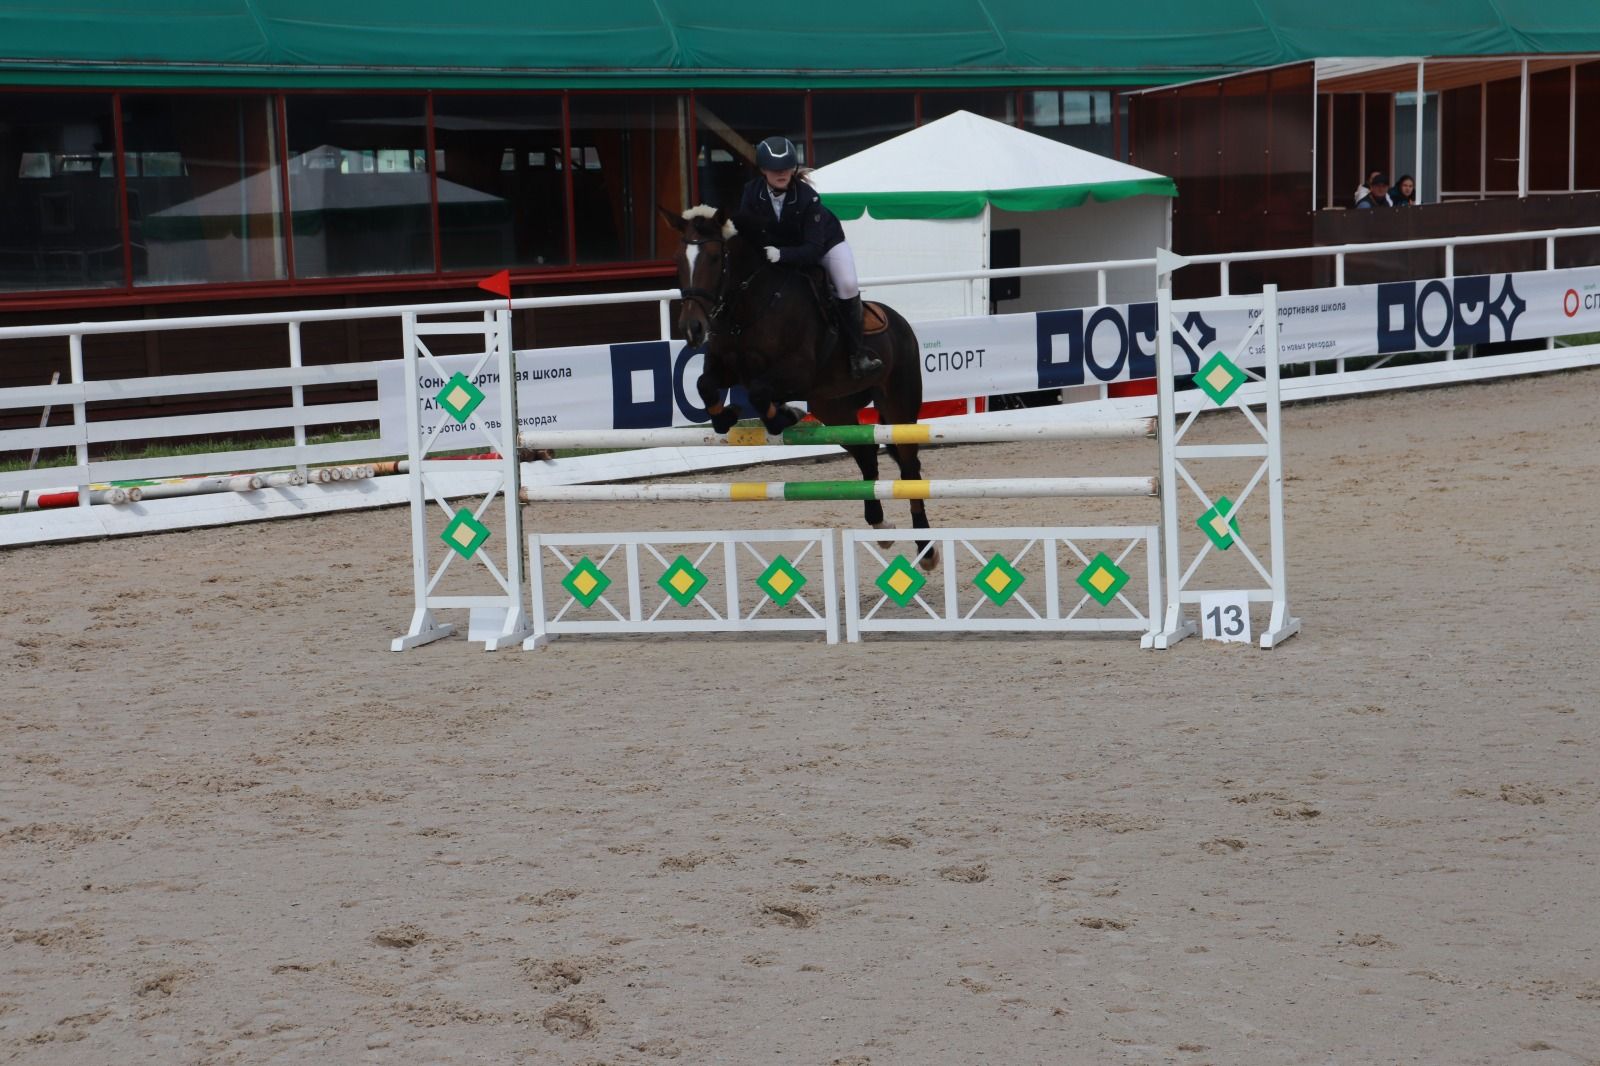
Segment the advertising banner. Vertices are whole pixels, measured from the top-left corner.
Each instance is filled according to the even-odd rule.
[[[1280,340],[1284,363],[1413,352],[1600,331],[1600,266],[1564,270],[1411,281],[1280,293]],[[1157,304],[1150,302],[924,322],[916,325],[925,402],[1096,385],[1155,375]],[[681,341],[649,341],[517,352],[519,417],[524,429],[658,428],[707,422],[695,385],[704,356]],[[1260,341],[1240,352],[1239,342],[1253,324],[1251,312],[1189,313],[1172,333],[1178,374],[1189,374],[1219,349],[1247,366],[1260,366],[1263,354]],[[383,439],[398,452],[405,449],[405,396],[402,361],[379,381]],[[423,425],[449,422],[444,432],[460,436],[466,448],[482,439],[452,422],[432,401],[445,382],[426,370],[421,385]],[[475,356],[441,358],[446,375],[471,370]],[[474,415],[497,426],[499,414],[491,400]],[[731,400],[746,409],[740,389]]]

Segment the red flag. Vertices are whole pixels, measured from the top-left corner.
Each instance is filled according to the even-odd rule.
[[[476,286],[509,300],[511,296],[511,285],[509,270],[502,270],[479,281]]]

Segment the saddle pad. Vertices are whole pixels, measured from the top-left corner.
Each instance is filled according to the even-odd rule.
[[[863,301],[863,335],[873,335],[884,332],[888,325],[888,319],[881,305],[871,302]]]

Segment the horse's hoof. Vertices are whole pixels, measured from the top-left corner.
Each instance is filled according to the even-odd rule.
[[[931,573],[940,566],[940,554],[937,545],[930,545],[920,558],[919,564],[925,572]]]
[[[736,410],[728,408],[723,411],[711,416],[711,424],[714,431],[719,434],[726,434],[736,425],[739,419]]]
[[[884,522],[880,523],[873,523],[872,528],[880,530],[894,529],[897,528],[895,524],[890,522]],[[897,541],[891,540],[880,540],[876,542],[879,548],[888,549],[894,546]]]
[[[770,436],[779,436],[787,429],[799,423],[803,417],[803,412],[792,406],[784,405],[778,407],[774,417],[769,420],[764,420],[764,424]]]

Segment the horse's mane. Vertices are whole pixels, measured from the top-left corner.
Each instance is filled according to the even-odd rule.
[[[725,211],[706,205],[698,205],[682,212],[681,216],[695,236],[704,239],[730,238],[742,236],[747,240],[763,241],[768,230],[767,221],[758,214],[749,213],[739,209]],[[718,222],[719,214],[723,221]]]

